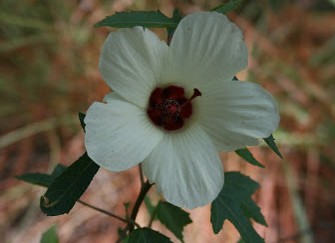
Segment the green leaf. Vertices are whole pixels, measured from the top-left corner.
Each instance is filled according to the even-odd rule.
[[[259,162],[254,158],[252,154],[247,148],[242,148],[244,149],[239,149],[235,151],[238,155],[244,159],[244,160],[253,165],[258,166],[262,168],[265,168],[264,165]]]
[[[140,26],[148,28],[161,28],[159,27],[168,28],[175,28],[179,22],[175,22],[175,20],[166,16],[159,11],[133,11],[131,12],[119,12],[113,15],[107,17],[101,21],[95,24],[94,27],[101,27],[106,26],[118,28],[129,28],[137,26]]]
[[[260,237],[254,229],[249,218],[255,219],[256,221],[266,225],[265,220],[258,207],[252,199],[251,196],[259,187],[258,183],[246,176],[238,172],[225,172],[225,185],[217,198],[212,202],[211,211],[211,220],[213,232],[217,234],[222,229],[224,221],[227,219],[232,223],[239,232],[242,238],[246,242],[259,243],[264,242],[264,239]]]
[[[147,196],[145,196],[144,201],[145,204],[149,214],[151,217],[154,216],[156,209],[156,208],[152,203],[149,197]]]
[[[192,223],[192,221],[189,216],[189,213],[188,213],[184,211],[180,208],[167,202],[159,202],[158,206],[157,207],[157,217],[161,223],[167,227],[175,236],[183,242],[183,234],[182,236],[183,229],[186,225]]]
[[[278,148],[276,144],[275,145],[275,140],[273,136],[274,135],[270,135],[268,138],[264,138],[264,140],[267,144],[279,157],[283,159],[283,157]]]
[[[39,173],[28,173],[18,176],[15,177],[18,179],[24,181],[28,183],[45,187],[49,187],[52,183],[54,179],[58,176],[64,171],[65,171],[66,167],[60,164],[58,164],[55,168],[51,175],[47,174]]]
[[[65,170],[62,174],[55,179],[50,186],[44,196],[41,197],[40,204],[41,210],[49,216],[61,215],[62,214],[67,213],[72,209],[76,202],[86,190],[94,176],[98,172],[99,166],[92,161],[88,156],[86,152],[83,156],[82,156]]]
[[[127,238],[122,242],[125,243],[159,243],[172,243],[169,238],[162,234],[149,228],[140,228],[131,232]]]
[[[182,17],[178,8],[174,9],[172,20],[173,18],[174,22],[178,24],[182,19]]]
[[[241,6],[244,1],[245,0],[230,0],[230,1],[223,4],[211,10],[214,11],[225,14],[236,9]]]
[[[79,112],[81,113],[78,113],[79,118],[82,129],[83,127],[84,132],[86,132],[85,129],[86,125],[84,121],[84,120],[86,116],[86,114]]]
[[[59,241],[56,230],[56,226],[55,225],[51,227],[48,230],[43,233],[41,238],[40,243],[58,243]]]
[[[173,21],[177,24],[176,25],[172,27],[168,27],[167,29],[168,39],[167,37],[167,42],[169,45],[171,41],[176,28],[179,22],[181,21],[182,17],[180,14],[180,13],[179,9],[175,9],[173,13],[173,18],[172,16]]]
[[[262,216],[261,210],[253,200],[252,203],[245,205],[242,206],[243,211],[245,216],[254,220],[258,223],[264,226],[268,226],[263,215]]]
[[[51,184],[53,180],[50,175],[41,173],[28,173],[18,176],[15,177],[18,179],[24,181],[28,183],[40,186],[47,187]]]
[[[67,167],[61,164],[57,164],[50,176],[53,178],[51,179],[54,179],[63,173],[67,168]]]

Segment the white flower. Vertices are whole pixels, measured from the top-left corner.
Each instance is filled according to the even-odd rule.
[[[110,34],[103,46],[99,66],[104,79],[113,91],[105,97],[105,103],[94,102],[89,108],[85,119],[86,127],[85,145],[89,156],[99,165],[107,170],[116,171],[125,170],[142,162],[144,173],[170,203],[187,208],[192,208],[204,205],[214,200],[222,188],[224,181],[223,167],[217,151],[232,151],[250,145],[258,145],[258,139],[267,137],[277,128],[279,120],[277,108],[270,94],[257,84],[240,81],[232,81],[235,74],[247,65],[247,51],[241,31],[223,15],[214,13],[196,13],[186,16],[180,23],[169,46],[149,30],[141,27],[119,30]]]

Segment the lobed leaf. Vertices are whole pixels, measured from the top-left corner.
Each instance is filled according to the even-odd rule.
[[[247,148],[242,148],[244,149],[239,149],[235,151],[237,155],[238,154],[241,157],[247,162],[253,165],[258,166],[262,168],[265,168],[265,166],[256,160],[252,154]]]
[[[54,224],[53,226],[48,229],[48,230],[43,233],[41,238],[40,243],[58,243],[59,241],[56,230],[56,226]]]
[[[18,176],[15,177],[18,179],[24,181],[28,183],[45,187],[49,187],[52,183],[54,179],[62,173],[62,172],[66,170],[66,166],[59,164],[57,164],[51,175],[42,173],[28,173]]]
[[[155,242],[164,243],[172,243],[169,238],[162,234],[149,228],[140,228],[131,232],[128,236],[123,242],[124,243],[157,243]]]
[[[176,28],[177,28],[178,23],[182,20],[182,17],[178,9],[174,9],[172,20],[173,18],[173,20],[176,24],[176,25],[172,27],[168,27],[167,30],[168,37],[167,38],[167,43],[170,44],[174,33]]]
[[[212,11],[214,11],[225,14],[236,9],[241,6],[244,1],[245,0],[231,0],[228,2],[224,3],[221,5],[213,9]]]
[[[183,229],[186,225],[192,223],[192,221],[189,216],[189,213],[176,206],[171,204],[167,202],[159,202],[158,206],[157,207],[157,217],[162,224],[166,226],[175,236],[183,242],[183,234],[182,236]]]
[[[18,176],[15,177],[18,179],[24,181],[28,183],[40,186],[47,187],[51,184],[53,180],[50,175],[41,173],[28,173]]]
[[[242,210],[244,211],[244,215],[249,218],[253,219],[256,222],[264,226],[268,226],[263,215],[262,215],[260,207],[258,207],[256,203],[252,200],[249,204],[245,205],[242,206]]]
[[[86,190],[95,175],[100,167],[96,164],[88,156],[86,152],[83,156],[82,156],[65,170],[61,175],[55,178],[55,179],[49,187],[45,195],[41,197],[40,204],[41,210],[49,216],[61,215],[62,214],[67,213],[72,209],[76,202]]]
[[[254,229],[251,223],[250,218],[254,219],[261,224],[266,225],[265,219],[261,213],[259,208],[252,199],[251,196],[259,187],[258,183],[246,176],[238,172],[225,172],[225,184],[218,196],[212,203],[211,208],[211,220],[213,232],[217,234],[222,228],[223,224],[226,219],[232,223],[239,232],[243,240],[247,242],[259,243],[264,242],[264,239],[258,235],[258,234]]]
[[[267,138],[264,138],[264,140],[267,144],[279,157],[283,159],[283,157],[278,148],[275,142],[275,140],[272,134]]]
[[[105,26],[119,28],[131,28],[136,26],[140,26],[148,28],[175,28],[178,23],[174,18],[169,18],[159,11],[132,11],[130,12],[117,12],[116,14],[106,17],[101,21],[95,24],[94,27],[101,27]]]

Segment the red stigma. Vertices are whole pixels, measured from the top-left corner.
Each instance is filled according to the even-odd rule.
[[[193,111],[191,101],[195,98],[202,95],[198,89],[194,89],[194,93],[189,99],[185,97],[185,92],[183,87],[172,85],[165,88],[158,87],[152,92],[149,100],[149,104],[148,108],[147,113],[150,118],[155,125],[162,127],[166,130],[177,130],[183,127],[184,123],[184,120],[190,118]]]

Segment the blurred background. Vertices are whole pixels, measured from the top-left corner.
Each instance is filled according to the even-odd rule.
[[[223,2],[214,0],[69,0],[65,1],[41,0],[1,0],[0,5],[0,206],[0,237],[3,242],[39,242],[42,232],[56,224],[60,242],[114,242],[117,238],[117,228],[124,226],[121,222],[79,204],[67,215],[46,218],[39,209],[39,198],[46,190],[18,181],[14,176],[29,172],[50,172],[58,162],[68,166],[84,152],[82,130],[77,116],[77,112],[85,112],[93,101],[101,100],[109,90],[98,71],[98,60],[102,44],[111,28],[93,28],[94,24],[115,11],[136,10],[159,10],[171,17],[174,8],[179,7],[183,14],[214,8]],[[280,159],[265,146],[250,149],[255,157],[265,165],[265,169],[257,168],[245,163],[233,153],[221,154],[226,171],[241,171],[259,182],[261,186],[254,198],[260,206],[268,224],[268,228],[255,224],[256,230],[270,243],[316,242],[327,243],[335,242],[335,134],[335,0],[301,0],[297,1],[279,0],[249,0],[234,12],[227,15],[243,30],[249,50],[249,67],[238,75],[239,79],[257,82],[273,94],[278,103],[281,115],[280,127],[274,135],[284,158]],[[125,172],[112,173],[100,169],[82,200],[122,216],[126,213],[122,202],[133,203],[140,189],[138,167]],[[186,227],[184,233],[185,242],[238,242],[239,236],[233,226],[226,222],[222,231],[217,236],[212,233],[209,218],[209,206],[190,211],[194,223]],[[149,219],[144,206],[138,216],[138,221],[142,226],[148,223]],[[154,222],[153,227],[177,241],[163,226]],[[155,198],[154,189],[149,193]]]

